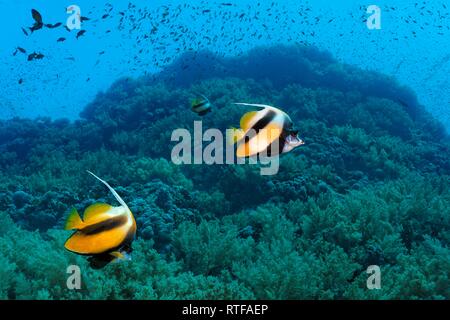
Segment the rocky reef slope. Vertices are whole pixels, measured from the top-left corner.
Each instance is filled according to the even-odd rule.
[[[0,298],[82,299],[255,299],[450,299],[450,232],[450,143],[444,128],[418,103],[413,93],[388,77],[339,63],[326,53],[303,47],[272,47],[255,49],[243,57],[226,59],[208,53],[186,54],[159,74],[135,79],[121,78],[85,108],[79,120],[15,119],[0,122],[0,279]],[[243,111],[231,102],[250,102],[277,105],[290,114],[306,144],[281,158],[279,173],[273,176],[261,176],[257,165],[175,165],[170,161],[171,131],[177,128],[191,128],[198,116],[189,111],[189,100],[194,91],[207,95],[213,104],[213,112],[204,117],[203,126],[224,129],[237,123]],[[134,244],[133,261],[109,266],[99,271],[89,269],[84,258],[65,251],[62,245],[70,233],[61,230],[69,209],[74,206],[80,211],[95,201],[115,202],[102,186],[85,173],[88,168],[115,186],[136,216],[139,234]],[[83,290],[73,291],[66,289],[66,266],[76,263],[82,268]],[[365,269],[372,264],[380,265],[382,273],[382,290],[367,290]]]

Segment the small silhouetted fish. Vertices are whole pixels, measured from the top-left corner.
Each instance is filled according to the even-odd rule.
[[[41,53],[37,53],[35,52],[33,53],[28,55],[28,61],[31,61],[37,59],[41,59],[45,56]]]
[[[46,27],[51,29],[56,28],[62,25],[62,24],[63,23],[59,22],[55,24],[47,24],[45,25]]]
[[[81,22],[90,20],[90,18],[82,16],[81,15],[80,20]]]
[[[23,79],[21,79],[23,78],[19,79],[18,84],[22,84],[23,83]]]
[[[37,10],[33,9],[32,10],[32,16],[36,23],[42,23],[42,17],[41,15]]]
[[[106,14],[102,16],[102,19],[104,19],[110,16],[108,15],[110,14]]]
[[[23,32],[27,37],[28,35],[28,34],[26,30],[22,27],[23,28],[21,28]]]
[[[85,34],[86,30],[81,30],[77,33],[76,37],[77,39],[81,36]]]
[[[64,42],[66,39],[67,38],[61,37],[57,39],[57,42]]]
[[[42,17],[40,13],[36,10],[35,9],[31,9],[31,16],[33,17],[34,23],[31,27],[30,30],[32,32],[41,29],[44,25],[44,23],[42,23]]]
[[[40,13],[37,10],[33,9],[32,10],[32,17],[35,21],[34,25],[31,28],[30,26],[30,31],[32,32],[41,29],[43,26],[42,17]]]

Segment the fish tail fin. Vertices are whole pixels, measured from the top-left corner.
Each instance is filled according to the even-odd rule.
[[[131,255],[128,253],[124,251],[112,251],[114,252],[110,252],[110,255],[114,257],[113,261],[119,261],[121,260],[126,261],[130,261],[131,259]]]
[[[119,195],[108,183],[97,176],[93,173],[88,170],[87,171],[88,173],[92,175],[106,186],[111,192],[119,203],[129,211],[131,212],[129,208],[122,198]]]
[[[107,253],[103,253],[103,254],[94,255],[89,257],[88,259],[89,265],[92,269],[101,269],[108,265],[110,263],[117,259],[116,258],[116,257]]]
[[[233,145],[235,144],[244,137],[244,131],[241,129],[239,129],[232,127],[226,130],[226,140],[228,144]]]
[[[68,216],[65,224],[64,229],[67,230],[79,229],[83,224],[84,223],[81,218],[76,208],[72,208],[72,209]]]
[[[209,108],[207,109],[202,111],[198,113],[199,116],[203,116],[209,113],[210,111],[211,113],[211,108]]]
[[[96,269],[101,269],[105,267],[111,263],[115,263],[123,261],[130,261],[131,257],[128,253],[119,251],[114,251],[112,252],[99,254],[91,256],[88,259],[89,264],[91,268]]]

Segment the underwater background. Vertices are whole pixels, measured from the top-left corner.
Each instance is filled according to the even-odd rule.
[[[449,299],[450,295],[450,98],[450,6],[443,1],[373,1],[346,1],[331,4],[324,1],[191,1],[23,1],[0,1],[3,18],[0,53],[0,299]],[[274,105],[288,113],[306,144],[280,157],[279,173],[262,177],[259,165],[176,165],[171,162],[172,131],[183,127],[192,132],[194,121],[203,120],[203,127],[225,129],[237,124],[244,111],[233,102],[247,102]],[[117,203],[105,187],[86,173],[87,169],[109,182],[125,200],[136,218],[137,230],[131,261],[110,264],[101,270],[91,269],[85,257],[66,251],[63,245],[72,232],[63,230],[70,208],[84,209],[95,202]],[[208,96],[213,110],[202,118],[190,110],[190,98],[198,93]],[[67,7],[74,4],[81,8],[82,30],[66,31]],[[381,8],[381,30],[368,30],[366,8],[373,3]],[[70,290],[66,284],[70,264],[81,267],[82,289]],[[366,268],[377,264],[381,271],[381,289],[368,290]],[[45,23],[62,25],[32,31],[32,8],[39,11]]]

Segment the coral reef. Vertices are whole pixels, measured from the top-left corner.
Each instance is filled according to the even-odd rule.
[[[79,120],[13,119],[0,121],[0,245],[3,249],[0,258],[0,299],[450,299],[450,139],[441,124],[430,116],[411,91],[385,76],[338,63],[328,54],[309,47],[272,47],[255,49],[243,57],[223,59],[206,52],[198,54],[194,64],[190,54],[184,55],[158,75],[133,79],[120,79],[86,106]],[[189,99],[194,92],[205,93],[213,104],[213,112],[203,118],[203,126],[225,129],[237,122],[244,111],[231,102],[253,102],[278,105],[291,116],[307,144],[281,157],[279,173],[273,176],[260,176],[258,165],[175,165],[170,161],[171,131],[177,128],[191,128],[198,117],[189,111]],[[137,220],[138,234],[133,246],[133,261],[111,265],[101,270],[91,270],[83,257],[64,251],[63,243],[69,234],[61,228],[69,209],[74,206],[81,211],[95,201],[115,202],[102,185],[95,182],[85,170],[93,171],[113,185],[129,205]],[[75,263],[82,268],[82,290],[66,289],[66,267]],[[366,268],[374,263],[382,269],[382,290],[368,290]]]

